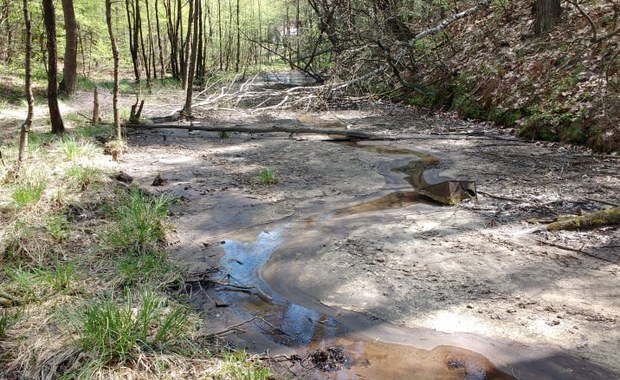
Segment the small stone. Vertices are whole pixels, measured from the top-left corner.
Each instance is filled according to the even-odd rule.
[[[154,186],[163,186],[167,184],[168,182],[168,180],[163,177],[162,177],[160,173],[158,173],[156,177],[154,179],[151,185]]]
[[[469,304],[465,306],[467,307],[465,308],[472,309],[473,309],[473,305]]]
[[[125,183],[129,184],[133,182],[133,177],[132,177],[122,171],[118,173],[115,178],[119,181]]]

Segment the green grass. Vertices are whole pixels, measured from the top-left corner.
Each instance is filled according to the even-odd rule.
[[[226,139],[230,138],[230,134],[226,131],[218,131],[218,138],[222,139]]]
[[[72,262],[61,262],[58,260],[56,260],[53,271],[44,271],[44,277],[51,286],[55,291],[59,292],[70,289],[75,277],[75,264]]]
[[[120,276],[120,286],[125,287],[134,286],[138,284],[150,283],[155,286],[161,287],[170,283],[177,279],[177,272],[174,266],[169,263],[167,259],[167,255],[159,252],[148,252],[138,256],[129,255],[123,258],[118,264],[118,272]]]
[[[69,234],[69,223],[65,215],[52,213],[47,215],[45,219],[46,224],[45,225],[46,230],[55,240],[60,242],[64,241],[68,238]]]
[[[65,174],[73,183],[80,191],[84,191],[93,183],[99,180],[102,175],[102,171],[96,168],[82,166],[78,165],[75,165],[68,168]]]
[[[113,125],[107,124],[98,124],[96,125],[88,124],[74,129],[73,133],[80,138],[92,138],[101,137],[107,140],[112,139],[114,134],[114,129]]]
[[[258,178],[259,182],[264,185],[269,185],[276,184],[280,181],[279,180],[274,170],[270,168],[263,168],[259,171]]]
[[[108,237],[108,241],[112,248],[116,249],[122,252],[137,254],[142,254],[152,252],[158,252],[160,243],[165,240],[166,232],[166,224],[169,212],[169,206],[172,200],[171,196],[165,195],[157,197],[146,196],[140,190],[132,190],[125,200],[114,210],[116,222]]]
[[[36,179],[34,178],[29,178],[17,184],[13,189],[11,196],[15,203],[20,207],[24,207],[38,203],[41,199],[47,185],[46,179],[40,178]]]
[[[7,331],[16,320],[18,319],[19,315],[18,313],[10,311],[6,309],[0,309],[0,339],[5,336]]]
[[[223,378],[245,380],[266,380],[274,378],[269,370],[249,360],[247,354],[243,351],[237,351],[235,352],[224,353],[223,358],[222,373],[220,374]]]
[[[180,341],[186,339],[184,331],[189,321],[189,314],[185,307],[167,305],[167,300],[149,292],[145,292],[136,301],[129,295],[128,300],[121,304],[117,304],[114,300],[103,300],[89,305],[79,317],[78,325],[80,346],[83,350],[92,354],[103,365],[115,362],[124,362],[135,358],[138,353],[144,350],[156,350],[167,346],[171,346]]]
[[[64,155],[67,160],[74,161],[82,157],[91,157],[95,155],[98,149],[92,142],[77,139],[75,135],[68,135],[63,138],[60,143],[61,149]]]

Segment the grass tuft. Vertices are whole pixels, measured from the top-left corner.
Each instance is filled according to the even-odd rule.
[[[223,358],[223,363],[221,373],[220,375],[224,378],[250,380],[266,380],[274,378],[269,370],[249,360],[247,354],[243,351],[237,351],[233,352],[224,353]]]
[[[88,157],[92,157],[96,153],[98,149],[93,143],[86,141],[81,141],[77,139],[75,135],[70,135],[64,137],[61,141],[61,149],[64,154],[66,159],[71,161],[75,161],[84,156]]]
[[[258,178],[260,183],[264,185],[269,185],[276,184],[280,181],[279,180],[274,170],[270,168],[263,168],[259,171]]]
[[[130,295],[124,304],[118,304],[111,300],[105,300],[91,304],[80,317],[79,327],[80,343],[82,349],[95,355],[100,363],[104,365],[117,362],[125,362],[134,358],[143,350],[151,350],[160,349],[172,345],[185,337],[184,331],[189,321],[189,315],[186,309],[180,306],[168,307],[165,299],[150,292],[144,292],[139,300],[133,301]]]
[[[47,184],[46,180],[41,178],[36,179],[32,178],[29,178],[16,185],[13,190],[11,196],[14,201],[19,207],[23,207],[34,204],[38,203],[41,199]]]
[[[144,195],[140,190],[133,190],[121,205],[115,211],[116,223],[109,235],[108,241],[112,247],[126,253],[141,254],[158,251],[160,243],[164,241],[166,236],[166,223],[169,212],[169,206],[173,198],[168,195],[163,195],[159,197],[151,197]]]
[[[79,191],[85,191],[92,183],[97,181],[102,174],[101,170],[94,168],[77,165],[75,165],[68,168],[65,174],[74,181],[75,186],[81,190]]]

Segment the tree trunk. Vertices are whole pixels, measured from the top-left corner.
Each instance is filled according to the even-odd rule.
[[[536,17],[534,25],[534,31],[537,36],[540,36],[552,30],[560,16],[562,11],[560,0],[536,0],[535,7]]]
[[[25,28],[25,37],[26,41],[25,52],[25,91],[28,104],[28,110],[26,119],[21,127],[20,133],[18,161],[18,170],[25,159],[28,143],[28,139],[33,117],[34,101],[31,82],[32,50],[32,35],[31,18],[29,10],[29,0],[23,0],[23,8]]]
[[[76,89],[77,69],[78,37],[78,26],[75,15],[73,0],[62,0],[62,4],[65,27],[65,40],[66,42],[64,56],[63,78],[60,84],[60,93],[67,95],[73,95]]]
[[[164,79],[166,71],[164,65],[163,52],[162,41],[161,36],[159,14],[159,7],[158,0],[155,0],[155,5],[154,3],[155,10],[156,26],[158,46],[158,55],[160,67],[160,79]]]
[[[182,84],[184,89],[187,89],[187,86],[191,86],[188,78],[190,56],[192,52],[192,23],[194,19],[194,0],[189,0],[189,6],[187,27],[187,31],[183,45],[182,76]]]
[[[45,27],[47,38],[46,47],[48,58],[48,82],[47,93],[49,110],[52,133],[58,134],[66,132],[59,108],[58,101],[57,65],[56,21],[55,14],[54,0],[42,0]]]
[[[237,38],[236,51],[235,72],[239,73],[240,63],[241,42],[240,35],[241,30],[240,23],[240,4],[239,0],[237,0],[236,3],[236,36]]]
[[[198,25],[198,20],[201,16],[200,11],[200,0],[195,0],[192,15],[192,8],[190,3],[190,14],[193,18],[193,20],[190,19],[188,25],[188,31],[193,22],[193,33],[189,34],[187,43],[191,50],[189,55],[188,68],[186,80],[186,97],[184,106],[182,111],[182,115],[187,118],[191,118],[192,96],[193,98],[193,81],[195,72],[197,57],[197,45],[199,30]]]
[[[140,19],[136,15],[137,10],[133,3],[129,0],[125,0],[128,25],[129,41],[130,53],[131,53],[134,75],[136,82],[140,83],[140,69],[139,46],[139,41]],[[136,0],[136,4],[137,4],[139,0]]]
[[[114,122],[117,140],[121,141],[122,137],[120,120],[119,116],[118,105],[119,77],[119,50],[113,30],[112,19],[112,0],[106,0],[106,20],[113,56],[114,70],[113,99],[112,103],[113,107]]]

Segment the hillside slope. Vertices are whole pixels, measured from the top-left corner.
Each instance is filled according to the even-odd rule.
[[[620,35],[611,35],[619,26],[620,9],[611,2],[591,2],[578,5],[583,13],[572,3],[562,2],[563,11],[558,24],[548,35],[538,37],[533,34],[534,15],[531,1],[496,1],[486,10],[456,23],[430,41],[416,44],[417,72],[409,79],[422,84],[422,90],[407,99],[410,103],[439,109],[456,111],[463,118],[492,121],[500,125],[513,128],[523,137],[587,145],[600,152],[617,152],[620,147],[620,74]],[[599,40],[593,41],[593,25]]]

